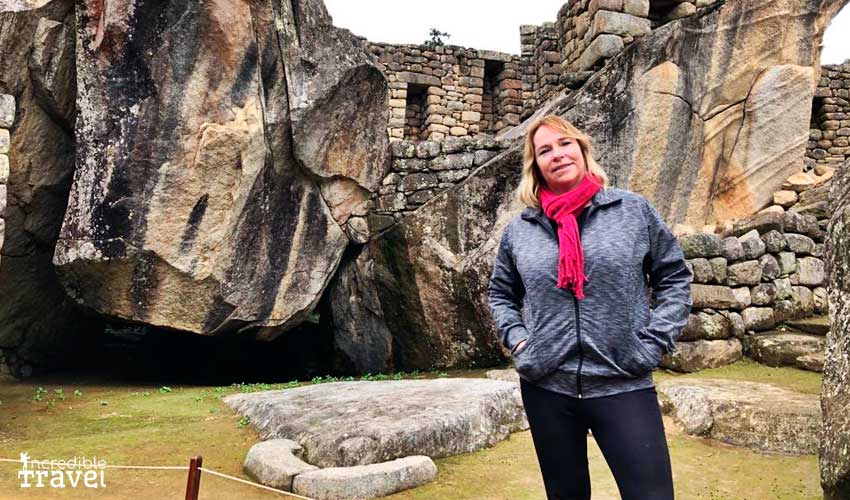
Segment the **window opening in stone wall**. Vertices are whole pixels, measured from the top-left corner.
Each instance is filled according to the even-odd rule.
[[[806,153],[806,156],[815,160],[815,161],[823,159],[825,155],[824,151],[829,147],[829,142],[824,145],[823,134],[821,127],[821,115],[825,112],[824,108],[825,102],[823,97],[814,97],[812,103],[812,107],[810,119],[810,131],[809,142]],[[805,171],[811,171],[815,165],[806,162],[803,169]]]
[[[407,101],[405,113],[405,117],[404,138],[414,140],[424,140],[427,133],[425,125],[425,115],[427,95],[427,86],[418,84],[409,83],[407,90]]]
[[[818,120],[819,116],[823,111],[824,101],[824,97],[813,97],[812,108],[810,122],[810,129],[818,129],[820,125]]]
[[[479,130],[483,133],[493,133],[497,132],[496,125],[499,120],[500,113],[498,99],[499,85],[498,78],[504,69],[504,63],[498,61],[486,60],[483,83],[483,90],[481,108],[481,120]]]
[[[651,0],[650,3],[649,18],[652,23],[653,27],[661,23],[671,12],[675,8],[682,2],[675,0]]]

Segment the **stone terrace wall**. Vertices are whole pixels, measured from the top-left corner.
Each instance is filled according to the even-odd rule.
[[[439,141],[449,137],[473,136],[480,134],[494,135],[519,123],[522,105],[519,57],[499,52],[470,49],[454,46],[396,45],[366,42],[368,49],[376,57],[378,65],[387,77],[391,91],[388,133],[392,142],[403,139]]]
[[[821,73],[821,78],[814,97],[811,122],[810,137],[806,152],[806,157],[812,159],[817,164],[837,165],[845,161],[850,155],[850,59],[841,65],[823,65]]]
[[[2,250],[5,232],[5,224],[4,217],[7,200],[7,188],[6,184],[10,173],[10,164],[8,155],[11,143],[9,130],[12,126],[14,121],[16,104],[14,96],[5,94],[0,94],[0,250]],[[0,377],[9,376],[10,372],[2,350],[0,350]]]
[[[560,66],[561,58],[558,50],[559,34],[553,23],[545,23],[541,26],[525,25],[520,27],[521,45],[521,68],[523,111],[523,119],[532,114],[547,98],[565,88],[560,80],[562,72]]]
[[[610,58],[616,55],[637,38],[645,35],[660,26],[674,20],[703,12],[707,8],[725,0],[696,0],[692,2],[636,0],[579,0],[565,3],[558,12],[556,22],[539,25],[524,25],[520,27],[523,101],[523,119],[529,116],[550,97],[560,91],[577,88]]]
[[[414,210],[444,190],[465,180],[475,168],[484,164],[502,151],[510,147],[511,141],[497,140],[488,136],[483,135],[476,137],[451,137],[442,142],[430,141],[413,142],[408,140],[391,142],[392,163],[390,172],[385,178],[378,194],[373,195],[373,213],[386,216],[391,215],[396,220]]]
[[[804,173],[793,175],[774,196],[774,205],[759,213],[736,222],[719,233],[703,232],[680,236],[679,241],[693,275],[692,291],[693,309],[675,352],[662,359],[662,366],[681,371],[694,371],[736,362],[747,350],[748,340],[754,332],[772,329],[781,322],[828,312],[827,293],[825,286],[824,240],[829,218],[827,201],[832,171],[816,178]]]

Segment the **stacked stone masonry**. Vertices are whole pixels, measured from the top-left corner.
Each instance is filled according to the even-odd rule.
[[[609,60],[638,38],[669,22],[692,15],[699,15],[725,0],[695,0],[691,2],[653,2],[649,0],[579,0],[564,3],[553,22],[520,26],[521,53],[519,57],[503,53],[454,46],[396,45],[363,41],[388,79],[390,91],[388,134],[391,140],[439,140],[453,136],[474,136],[481,133],[495,135],[515,125],[532,114],[548,99],[559,92],[578,88]]]
[[[556,21],[539,25],[524,25],[520,27],[521,50],[522,86],[524,106],[522,118],[528,117],[548,99],[562,90],[578,88],[598,69],[638,38],[646,35],[656,28],[671,21],[692,15],[698,15],[722,0],[696,0],[692,2],[652,2],[648,0],[580,0],[565,3],[558,12]]]
[[[0,251],[2,251],[5,233],[5,212],[7,201],[7,183],[10,173],[10,164],[9,155],[11,139],[10,136],[10,130],[14,122],[16,107],[14,96],[5,94],[0,94]],[[4,353],[0,349],[0,377],[6,376],[10,376],[10,371],[5,359]],[[2,259],[2,253],[0,253],[0,259]]]
[[[810,159],[809,166],[816,164],[837,165],[845,161],[850,155],[850,59],[841,65],[824,65],[821,72],[821,76],[813,103],[809,142],[806,151],[806,156]]]
[[[790,177],[779,191],[774,194],[774,204],[761,212],[741,220],[719,226],[714,231],[685,234],[678,239],[693,275],[692,290],[693,308],[674,354],[666,356],[661,362],[664,367],[686,371],[732,363],[745,354],[743,339],[749,335],[774,328],[785,321],[828,313],[825,264],[823,258],[825,233],[829,220],[827,201],[832,170],[816,177],[802,172]],[[702,361],[694,362],[693,357],[700,357]]]
[[[523,107],[521,92],[520,61],[518,56],[491,51],[470,49],[454,46],[396,45],[366,42],[369,50],[375,57],[379,67],[387,77],[390,89],[388,133],[391,141],[406,139],[439,141],[449,137],[475,136],[481,134],[494,135],[519,123]]]
[[[512,141],[498,140],[486,135],[480,135],[476,137],[451,137],[441,142],[400,140],[391,143],[392,164],[389,174],[384,178],[379,192],[372,196],[373,213],[380,216],[392,216],[396,220],[414,210],[444,190],[462,182],[475,169],[510,147]]]

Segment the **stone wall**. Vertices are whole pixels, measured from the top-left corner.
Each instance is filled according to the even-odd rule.
[[[0,94],[0,250],[2,250],[5,233],[5,221],[4,217],[7,200],[7,188],[6,184],[8,180],[10,172],[9,152],[11,143],[9,130],[13,125],[15,114],[15,101],[14,96],[6,94]],[[4,353],[0,349],[0,377],[9,376],[11,373],[5,359]],[[2,259],[2,254],[0,254],[0,259]]]
[[[373,195],[372,202],[373,214],[394,217],[390,222],[410,213],[444,190],[451,187],[467,178],[474,169],[484,164],[510,146],[511,141],[500,140],[484,135],[476,137],[451,137],[442,142],[432,141],[415,142],[408,140],[395,141],[391,143],[392,162],[390,172],[383,180],[382,186],[377,194]]]
[[[515,125],[535,112],[548,99],[562,90],[578,88],[597,70],[636,39],[669,22],[693,15],[700,15],[726,0],[661,1],[641,0],[579,0],[565,3],[557,12],[555,22],[520,26],[521,53],[519,57],[508,54],[453,46],[397,45],[364,41],[388,79],[391,92],[388,134],[392,140],[442,140],[447,137],[486,134],[495,135]]]
[[[397,45],[365,42],[388,80],[390,89],[388,134],[394,142],[402,139],[439,141],[449,137],[474,136],[480,134],[494,135],[519,123],[522,105],[519,57],[499,52],[470,49],[454,46]]]
[[[823,65],[821,72],[821,78],[818,85],[813,102],[809,142],[806,151],[806,157],[812,159],[815,164],[838,165],[850,156],[850,59],[841,65]]]
[[[521,67],[523,110],[523,119],[535,111],[549,97],[564,88],[559,79],[562,72],[560,66],[560,55],[558,51],[559,34],[553,23],[545,23],[541,26],[525,25],[520,27],[521,45]]]
[[[792,175],[774,196],[774,205],[759,213],[733,223],[718,232],[701,232],[680,236],[680,243],[693,275],[692,291],[693,309],[675,352],[662,360],[662,366],[681,371],[692,371],[733,363],[747,352],[747,338],[760,331],[769,330],[785,321],[828,312],[827,293],[825,286],[824,241],[830,215],[827,205],[832,171],[816,178],[804,173]]]
[[[615,56],[636,39],[671,21],[700,13],[723,0],[696,0],[692,2],[675,2],[640,0],[580,0],[566,3],[558,10],[556,21],[544,23],[540,26],[524,25],[520,27],[523,94],[524,105],[523,118],[528,117],[553,95],[563,90],[577,88],[610,58]]]

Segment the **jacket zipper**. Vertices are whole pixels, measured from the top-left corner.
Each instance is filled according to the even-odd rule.
[[[578,398],[583,399],[581,380],[581,371],[583,364],[583,350],[581,338],[580,319],[579,304],[578,300],[575,296],[573,297],[574,303],[576,327],[577,341],[579,349],[579,361],[577,371],[577,377],[576,381]],[[556,244],[558,241],[557,231],[553,229],[551,223],[544,226],[555,238]],[[591,207],[588,208],[588,212],[585,220],[589,219]],[[579,227],[580,236],[583,228]]]
[[[581,371],[583,363],[583,352],[581,336],[580,322],[579,303],[577,298],[573,297],[574,302],[577,340],[579,351],[579,359],[577,371],[577,392],[579,400],[583,397],[582,392],[581,375]]]

